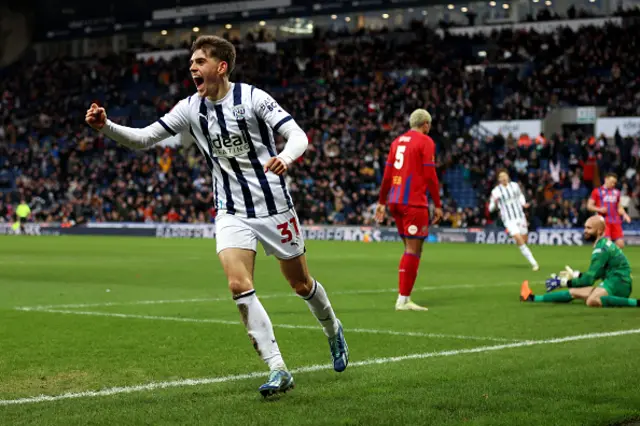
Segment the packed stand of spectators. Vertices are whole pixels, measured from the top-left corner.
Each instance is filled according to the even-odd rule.
[[[489,192],[494,168],[504,165],[515,169],[524,154],[528,164],[521,180],[529,186],[541,224],[567,221],[573,211],[550,202],[547,186],[559,189],[572,185],[588,150],[568,148],[577,143],[558,140],[528,153],[496,140],[472,142],[466,132],[477,120],[540,118],[553,106],[565,104],[608,104],[611,114],[638,114],[639,77],[638,27],[586,28],[574,33],[566,29],[551,35],[505,31],[486,37],[443,36],[415,22],[409,31],[350,35],[334,33],[279,44],[275,56],[248,44],[240,48],[233,80],[249,82],[270,91],[308,133],[310,144],[306,155],[288,177],[300,216],[306,223],[369,224],[390,140],[407,130],[407,115],[418,106],[429,110],[435,119],[431,133],[437,144],[441,176],[454,164],[465,164],[471,181],[481,195]],[[32,205],[34,220],[82,223],[88,221],[138,221],[209,222],[214,220],[210,175],[196,150],[156,148],[139,154],[119,147],[84,125],[84,114],[90,102],[98,99],[113,120],[130,125],[152,122],[193,90],[185,57],[143,64],[128,54],[106,58],[17,65],[0,72],[0,190],[16,181],[17,188],[0,193],[0,220],[10,220],[13,207],[23,195]],[[475,210],[451,211],[445,222],[455,226],[473,225],[492,220],[480,204]],[[624,154],[610,155],[607,147],[595,154],[602,168],[623,167]],[[550,166],[557,157],[572,172],[557,179]],[[465,72],[467,65],[486,65],[486,71]],[[637,179],[628,179],[629,191],[638,191]],[[516,68],[492,68],[493,63],[512,63]],[[480,47],[488,51],[486,59],[476,55]],[[618,150],[638,142],[615,143]],[[445,197],[445,205],[455,206],[455,200]]]

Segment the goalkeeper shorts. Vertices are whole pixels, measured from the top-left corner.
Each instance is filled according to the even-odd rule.
[[[628,298],[632,291],[632,284],[630,279],[628,280],[614,277],[612,278],[608,278],[603,281],[599,285],[599,287],[604,288],[610,296],[615,296],[624,298]]]

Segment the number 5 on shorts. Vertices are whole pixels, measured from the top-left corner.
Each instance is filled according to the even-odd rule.
[[[293,240],[293,235],[289,228],[290,223],[293,227],[296,235],[299,235],[299,230],[297,222],[295,216],[287,222],[282,223],[276,226],[280,230],[281,234],[284,238],[281,239],[281,243],[285,244]]]

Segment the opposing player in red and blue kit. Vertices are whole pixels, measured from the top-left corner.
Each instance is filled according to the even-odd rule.
[[[401,259],[399,269],[399,294],[396,304],[396,310],[426,311],[428,309],[411,302],[410,297],[417,276],[424,239],[428,237],[429,225],[429,217],[427,189],[435,206],[433,223],[439,222],[442,217],[442,209],[439,191],[439,183],[436,171],[434,141],[428,136],[431,126],[431,116],[425,109],[417,109],[410,115],[410,130],[393,141],[387,160],[376,212],[376,221],[383,222],[387,206],[396,223],[397,229],[404,242],[404,253]]]
[[[620,248],[624,248],[624,236],[622,226],[622,221],[629,223],[631,220],[624,208],[620,203],[620,190],[616,189],[617,177],[616,173],[608,173],[605,178],[604,186],[594,189],[588,202],[588,210],[602,215],[605,219],[606,226],[605,235]]]

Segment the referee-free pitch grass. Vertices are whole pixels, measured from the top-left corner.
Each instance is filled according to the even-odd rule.
[[[265,367],[254,352],[227,291],[224,275],[215,256],[215,241],[80,237],[1,237],[0,242],[0,425],[113,425],[394,424],[603,425],[630,422],[640,417],[640,309],[591,309],[578,302],[569,305],[521,304],[518,299],[521,280],[529,279],[535,292],[542,292],[544,278],[568,265],[583,270],[588,266],[590,247],[531,247],[542,268],[535,274],[514,246],[426,244],[413,299],[431,308],[428,312],[394,312],[397,267],[402,245],[393,243],[308,242],[308,261],[312,273],[326,288],[345,329],[351,353],[351,366],[341,375],[330,370],[327,341],[303,301],[291,295],[275,260],[258,254],[254,285],[273,321],[280,347],[297,383],[296,389],[276,400],[263,400],[256,389],[264,380]],[[640,249],[628,247],[625,251],[634,268],[640,268]]]

